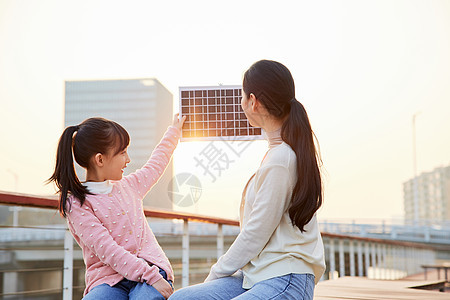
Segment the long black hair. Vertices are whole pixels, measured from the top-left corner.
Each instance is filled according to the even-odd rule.
[[[49,178],[48,182],[55,182],[60,195],[59,204],[59,211],[62,216],[66,217],[67,207],[70,211],[71,203],[67,203],[68,193],[79,199],[81,206],[83,205],[86,196],[89,192],[86,187],[81,184],[76,174],[73,159],[82,167],[87,169],[90,166],[91,160],[97,153],[115,155],[127,147],[130,140],[128,133],[122,126],[113,121],[98,117],[87,119],[78,125],[66,127],[59,140],[56,157],[56,163],[53,175]]]
[[[243,80],[243,91],[249,97],[252,92],[256,97],[273,117],[284,121],[281,130],[281,137],[292,149],[295,153],[297,158],[297,181],[294,187],[289,208],[289,215],[293,224],[303,232],[305,226],[312,218],[323,202],[322,183],[318,162],[320,161],[319,151],[316,150],[311,127],[307,113],[303,106],[295,97],[295,87],[293,78],[288,68],[279,62],[268,60],[262,60],[255,63],[245,72]]]

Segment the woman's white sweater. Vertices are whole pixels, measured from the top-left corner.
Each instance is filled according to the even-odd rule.
[[[324,248],[316,216],[304,227],[305,231],[302,233],[297,227],[293,226],[288,211],[292,192],[297,179],[296,162],[296,155],[289,145],[282,141],[280,135],[280,130],[267,134],[269,139],[269,149],[259,168],[249,181],[244,191],[241,204],[240,219],[241,231],[227,252],[213,266],[206,280],[207,281],[231,275],[241,268],[244,275],[243,288],[249,289],[256,283],[267,279],[292,273],[300,274],[305,273],[313,274],[317,283],[325,271]]]

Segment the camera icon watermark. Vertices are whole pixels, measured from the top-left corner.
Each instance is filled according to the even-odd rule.
[[[198,202],[202,194],[202,188],[200,180],[192,173],[181,173],[174,176],[168,185],[168,194],[171,198],[174,204],[181,207],[188,207],[193,205]]]

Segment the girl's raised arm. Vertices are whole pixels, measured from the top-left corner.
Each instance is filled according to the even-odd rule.
[[[167,130],[164,136],[155,148],[146,164],[140,169],[122,179],[127,181],[136,187],[138,194],[143,198],[145,195],[157,182],[163,174],[167,166],[178,143],[178,141],[181,135],[181,129],[186,119],[186,115],[180,118],[178,113],[174,115],[173,124]]]

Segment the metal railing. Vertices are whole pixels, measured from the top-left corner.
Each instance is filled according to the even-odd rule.
[[[369,237],[387,239],[414,242],[423,243],[446,244],[450,245],[450,226],[424,225],[423,226],[413,225],[385,224],[386,223],[376,224],[346,223],[327,222],[323,220],[320,224],[321,230],[326,232],[333,233],[351,235],[362,237]]]
[[[422,264],[427,264],[436,260],[436,254],[433,248],[427,245],[409,242],[396,241],[370,238],[356,237],[345,235],[326,233],[322,233],[324,241],[326,259],[327,263],[327,271],[325,277],[328,275],[328,279],[335,279],[336,277],[351,276],[367,277],[374,279],[398,279],[410,275],[420,273]]]
[[[366,276],[370,278],[396,279],[410,274],[419,273],[421,264],[432,264],[435,260],[435,253],[432,247],[423,244],[373,238],[323,232],[322,236],[324,241],[327,268],[326,272],[321,280],[331,279],[344,276]],[[217,259],[224,253],[224,225],[239,226],[238,221],[184,213],[150,209],[146,208],[144,212],[146,217],[153,218],[175,220],[181,220],[182,224],[175,225],[169,230],[177,236],[182,235],[181,245],[182,251],[181,266],[182,287],[189,285],[190,240],[191,235],[189,225],[197,222],[215,224],[216,252]],[[48,234],[48,238],[64,239],[63,274],[62,289],[63,299],[72,299],[73,292],[74,256],[74,240],[66,227],[58,228],[45,228],[45,230],[58,229],[60,233]],[[42,197],[19,194],[0,192],[0,204],[25,206],[56,210],[58,205],[58,200],[53,197]],[[210,237],[214,231],[210,226],[205,232]],[[0,243],[7,240],[7,235],[1,234]],[[39,290],[22,292],[23,293],[41,292]],[[27,236],[29,240],[33,236],[38,238],[36,234]],[[15,293],[7,294],[3,293],[2,296],[7,296]],[[25,232],[23,240],[27,240]],[[44,230],[44,228],[37,228],[36,230]],[[18,231],[15,232],[16,236],[18,238]],[[177,226],[182,225],[182,229]]]

